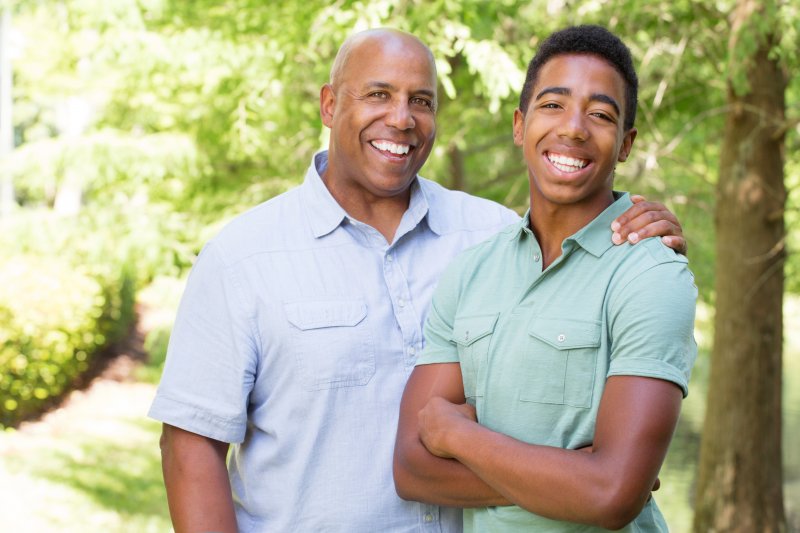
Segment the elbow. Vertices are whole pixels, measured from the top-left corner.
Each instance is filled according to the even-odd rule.
[[[642,496],[637,494],[633,494],[629,491],[619,490],[609,490],[605,498],[599,498],[595,524],[593,524],[609,530],[618,530],[622,529],[633,521],[639,514],[642,510],[647,499],[647,495]]]
[[[636,514],[631,516],[623,512],[619,513],[609,514],[608,516],[604,516],[596,525],[604,529],[614,531],[621,530],[636,518]]]
[[[425,480],[421,478],[417,473],[421,471],[417,466],[415,462],[415,450],[403,450],[401,446],[397,446],[393,461],[393,475],[395,488],[396,492],[401,499],[408,501],[415,501],[422,502],[426,501],[425,486]]]
[[[393,475],[395,488],[396,492],[401,499],[409,501],[415,501],[418,496],[414,489],[416,484],[412,481],[414,477],[405,464],[405,462],[400,458],[396,454],[393,463]]]

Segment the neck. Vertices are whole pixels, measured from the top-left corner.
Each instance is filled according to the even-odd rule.
[[[344,187],[336,180],[328,179],[328,173],[326,172],[321,176],[324,183],[335,200],[345,211],[352,218],[370,226],[383,235],[387,243],[391,244],[404,214],[408,208],[410,200],[410,187],[397,194],[386,196],[378,196],[362,188]]]
[[[539,243],[542,253],[542,268],[545,269],[561,255],[561,247],[564,240],[577,232],[588,224],[614,202],[613,193],[609,192],[608,197],[595,202],[591,205],[579,204],[560,205],[531,197],[530,219],[529,224]]]

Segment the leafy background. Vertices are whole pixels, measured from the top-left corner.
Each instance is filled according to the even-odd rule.
[[[0,463],[19,485],[43,490],[55,521],[36,522],[41,528],[61,531],[93,515],[96,530],[162,531],[169,528],[158,469],[157,426],[138,411],[80,423],[76,429],[23,451],[14,447],[20,422],[56,405],[109,346],[129,337],[136,309],[173,309],[183,280],[202,244],[233,216],[300,183],[312,153],[326,144],[327,135],[318,118],[318,93],[340,42],[355,30],[387,25],[411,31],[428,43],[435,54],[440,81],[437,143],[423,174],[444,184],[502,202],[523,213],[527,206],[527,179],[520,154],[511,139],[511,119],[526,65],[540,39],[557,28],[576,23],[600,23],[621,35],[635,53],[641,82],[638,134],[632,158],[618,169],[616,186],[666,203],[682,220],[702,301],[697,333],[703,349],[675,443],[665,466],[663,497],[677,532],[688,528],[696,449],[701,426],[713,301],[715,191],[728,74],[736,75],[737,55],[728,51],[730,1],[540,0],[377,0],[371,1],[141,0],[7,0],[0,3],[11,20],[7,40],[13,68],[13,151],[0,157],[0,185],[13,185],[17,202],[0,217],[0,399]],[[794,118],[786,139],[786,178],[790,193],[787,214],[789,254],[787,264],[786,419],[787,444],[800,437],[800,369],[796,295],[800,290],[798,187],[800,183],[800,77],[793,76],[787,94],[787,115]],[[792,73],[798,70],[800,7],[795,2],[778,3],[783,41],[776,50]],[[145,343],[151,362],[137,370],[138,383],[151,386],[157,380],[170,321],[152,327]],[[792,445],[785,446],[787,508],[798,514],[800,457]],[[20,493],[0,493],[0,501],[18,501],[19,515],[0,513],[0,526],[30,524],[36,511],[19,503]],[[125,438],[111,439],[94,434],[97,427],[115,427]]]

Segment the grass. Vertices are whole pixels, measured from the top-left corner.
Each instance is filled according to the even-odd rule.
[[[135,383],[101,380],[86,392],[73,392],[66,407],[45,415],[42,422],[31,424],[17,431],[0,432],[0,499],[3,511],[0,515],[0,531],[25,531],[69,533],[139,533],[172,531],[161,472],[159,447],[160,423],[145,417],[163,366],[169,329],[183,282],[158,279],[155,284],[140,294],[139,301],[148,311],[142,319],[148,332],[143,345],[149,356],[148,363],[134,368]]]
[[[138,417],[117,420],[113,424],[114,430],[101,435],[77,431],[55,437],[47,436],[28,438],[19,443],[26,448],[13,454],[13,460],[5,453],[0,460],[0,472],[3,482],[0,497],[5,510],[0,516],[0,531],[73,532],[165,532],[171,529],[161,474],[157,442],[160,432],[160,424]],[[4,439],[14,441],[15,434],[6,434]]]

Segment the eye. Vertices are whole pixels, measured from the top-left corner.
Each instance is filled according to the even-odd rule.
[[[410,100],[410,104],[422,106],[427,108],[432,109],[433,105],[432,101],[428,99],[421,97],[412,97]]]
[[[368,98],[383,100],[388,99],[389,96],[387,92],[381,91],[373,91],[375,92],[368,93],[367,96]]]
[[[539,106],[540,108],[545,109],[559,109],[561,108],[560,104],[553,102],[547,102]]]
[[[589,114],[594,117],[595,117],[607,122],[614,123],[615,119],[607,113],[598,111],[599,112],[593,112]]]

